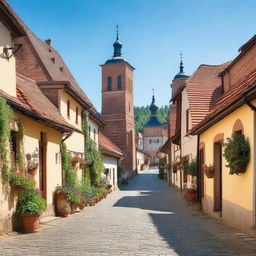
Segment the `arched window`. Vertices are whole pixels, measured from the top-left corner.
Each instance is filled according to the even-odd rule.
[[[112,79],[109,75],[107,82],[107,90],[110,91],[112,90]]]
[[[117,89],[120,90],[122,89],[122,78],[120,74],[117,78]]]
[[[243,125],[240,119],[237,119],[235,123],[234,124],[233,129],[233,133],[238,133],[243,134],[244,129],[243,126]]]

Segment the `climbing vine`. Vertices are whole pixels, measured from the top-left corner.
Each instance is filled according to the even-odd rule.
[[[61,148],[62,163],[62,167],[64,172],[64,177],[63,182],[65,186],[73,187],[75,188],[78,186],[77,175],[72,165],[72,159],[71,155],[68,151],[66,146],[65,143],[62,143]]]
[[[1,165],[1,170],[3,179],[8,179],[9,167],[8,154],[8,150],[10,135],[10,126],[9,128],[10,121],[13,115],[12,111],[6,102],[6,100],[0,97],[0,156],[2,164]]]
[[[96,185],[99,181],[101,177],[101,173],[104,171],[104,167],[101,153],[98,151],[96,143],[91,139],[89,135],[88,122],[88,113],[84,112],[83,116],[82,127],[84,135],[84,139],[85,145],[84,144],[85,152],[85,160],[88,164],[84,172],[84,182],[85,186]]]
[[[17,136],[19,144],[17,156],[17,167],[19,170],[23,170],[24,168],[25,163],[24,162],[24,146],[23,142],[24,136],[24,129],[22,121],[18,118],[17,119],[18,131]]]

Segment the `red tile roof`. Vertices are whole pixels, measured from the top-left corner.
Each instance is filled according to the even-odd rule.
[[[14,11],[10,6],[8,6],[9,10],[12,14],[16,18],[20,25],[24,30],[40,60],[44,70],[46,70],[50,81],[66,81],[70,83],[71,87],[78,96],[88,105],[89,111],[91,111],[94,116],[98,121],[103,122],[100,118],[95,107],[81,88],[77,82],[68,68],[66,64],[59,53],[51,46],[45,42],[39,39],[26,25]],[[41,81],[36,81],[39,82]]]
[[[219,99],[211,110],[209,114],[207,115],[203,121],[193,128],[191,132],[195,134],[197,134],[198,129],[203,126],[207,124],[210,121],[215,121],[212,119],[216,117],[219,115],[225,110],[232,106],[235,102],[241,99],[243,99],[245,93],[254,88],[256,88],[256,70],[250,74],[241,81],[236,84],[228,91],[221,97]],[[244,105],[244,100],[243,103]]]
[[[106,136],[100,131],[99,134],[99,148],[102,153],[107,155],[114,156],[118,158],[121,158],[124,154],[121,149],[117,146]]]
[[[32,116],[45,122],[49,125],[59,129],[70,131],[76,129],[71,125],[66,122],[61,115],[58,110],[46,97],[37,86],[36,82],[22,75],[17,74],[17,85],[16,89],[17,93],[17,98],[11,96],[1,91],[0,94],[10,102],[14,107],[18,108],[21,112],[25,111],[25,115],[27,114]]]
[[[230,62],[225,63],[220,65],[208,65],[202,64],[186,82],[186,86],[188,95],[189,105],[189,109],[191,114],[192,126],[193,127],[203,120],[222,93],[221,82],[221,78],[217,75],[222,71],[228,66]]]

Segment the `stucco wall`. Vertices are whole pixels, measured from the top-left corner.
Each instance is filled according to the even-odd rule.
[[[115,158],[110,156],[104,155],[103,156],[103,161],[104,167],[109,169],[109,175],[108,173],[107,177],[110,183],[111,184],[113,189],[116,189],[117,187],[117,181],[118,183],[117,176],[117,168],[118,160]],[[103,176],[106,177],[106,175]]]
[[[3,54],[3,49],[6,47],[12,47],[13,43],[11,37],[10,31],[0,22],[0,74],[0,89],[9,94],[16,97],[16,73],[15,62],[15,58],[13,55],[8,61]],[[9,50],[9,54],[13,53]]]
[[[244,174],[234,175],[229,175],[229,170],[226,166],[227,163],[224,157],[222,157],[222,187],[223,201],[222,218],[228,223],[242,229],[250,229],[253,224],[253,212],[254,208],[253,201],[253,191],[254,151],[254,116],[253,118],[254,112],[246,105],[244,105],[233,112],[222,120],[215,124],[203,133],[200,136],[200,142],[205,142],[205,163],[208,165],[213,165],[213,141],[215,136],[220,133],[224,133],[224,142],[232,135],[234,123],[238,118],[243,122],[244,134],[248,140],[250,145],[251,151],[250,161]],[[203,200],[203,209],[210,214],[213,212],[214,179],[210,179],[205,176],[204,179],[204,186],[205,196]],[[221,150],[224,150],[223,146]],[[256,104],[255,100],[254,104]]]

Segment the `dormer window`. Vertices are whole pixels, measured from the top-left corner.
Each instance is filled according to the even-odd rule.
[[[112,78],[109,76],[107,80],[107,90],[110,91],[112,90]]]

